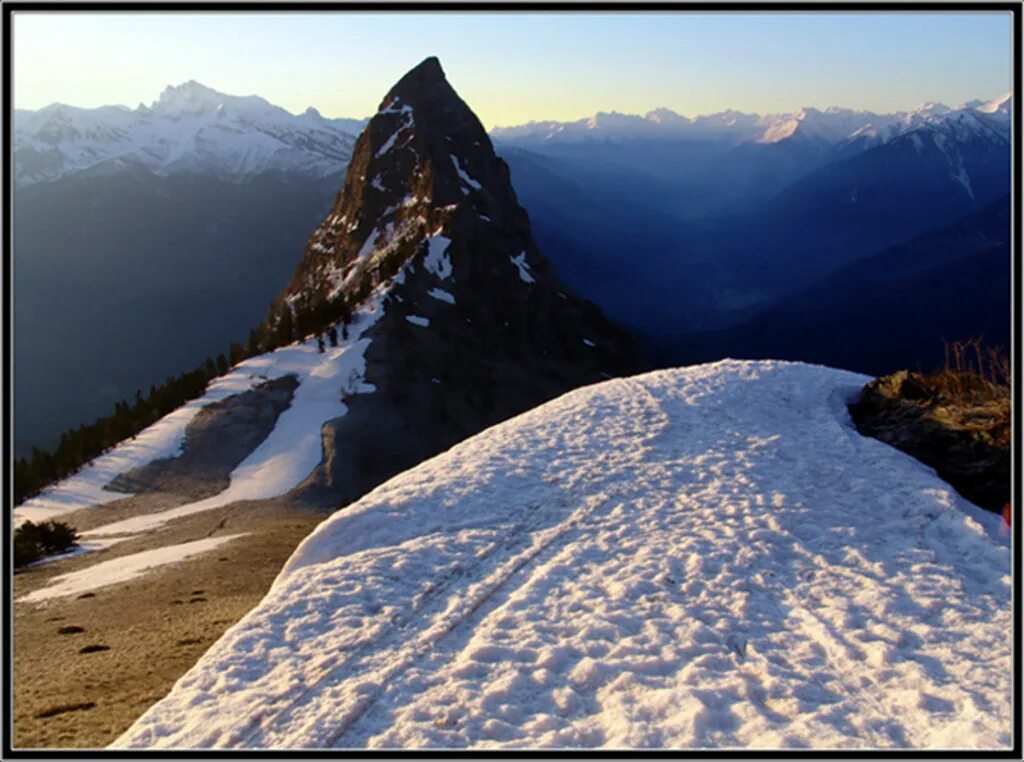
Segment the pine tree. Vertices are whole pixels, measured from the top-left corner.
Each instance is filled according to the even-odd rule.
[[[294,333],[292,313],[289,307],[285,305],[277,325],[278,341],[278,346],[285,346],[292,343],[294,339]]]

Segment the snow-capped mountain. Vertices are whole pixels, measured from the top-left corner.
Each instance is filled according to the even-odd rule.
[[[725,361],[591,385],[503,423],[398,476],[323,523],[296,549],[263,602],[226,633],[172,689],[112,745],[117,748],[658,748],[999,749],[1012,744],[1012,609],[1009,547],[998,517],[967,503],[926,466],[853,428],[846,407],[868,379],[856,374],[803,364]]]
[[[525,144],[568,143],[586,141],[621,141],[637,139],[666,140],[702,140],[734,145],[750,141],[771,144],[797,137],[829,145],[867,137],[872,146],[926,124],[940,124],[948,119],[961,120],[966,116],[974,118],[963,127],[988,132],[995,126],[1007,131],[1012,100],[1008,94],[989,101],[972,101],[954,109],[938,103],[923,103],[909,111],[884,114],[833,107],[822,110],[805,107],[789,113],[761,115],[730,110],[691,119],[664,107],[642,115],[599,112],[593,117],[567,122],[547,121],[495,128],[490,132],[495,139],[504,142]]]
[[[223,179],[241,180],[269,170],[320,176],[341,173],[350,156],[354,138],[366,120],[323,118],[313,107],[297,116],[256,96],[241,97],[223,94],[192,80],[178,86],[169,86],[151,106],[141,104],[134,110],[119,106],[84,109],[56,103],[36,111],[16,110],[14,121],[14,175],[19,184],[46,181],[77,172],[110,172],[127,167],[142,167],[162,175],[183,172],[210,174]]]

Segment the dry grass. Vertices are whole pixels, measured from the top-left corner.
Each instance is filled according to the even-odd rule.
[[[945,367],[924,378],[934,390],[946,397],[954,404],[974,405],[992,402],[1010,401],[1012,373],[1009,357],[1003,348],[986,346],[982,337],[975,337],[964,341],[944,342],[945,352]]]

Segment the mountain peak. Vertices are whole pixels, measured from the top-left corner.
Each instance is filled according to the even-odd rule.
[[[295,324],[305,335],[352,311],[375,315],[374,324],[359,336],[373,344],[366,353],[367,384],[376,391],[360,401],[371,430],[333,434],[331,442],[359,441],[360,457],[372,466],[353,477],[343,457],[332,460],[316,475],[316,489],[334,490],[344,501],[364,492],[400,464],[399,443],[404,442],[410,465],[450,446],[454,441],[576,386],[638,368],[630,337],[563,285],[532,239],[529,217],[518,203],[507,164],[498,157],[482,124],[446,80],[437,59],[431,57],[402,77],[390,91],[359,137],[343,185],[330,212],[311,235],[291,280],[272,306],[266,327],[277,334]]]
[[[193,79],[178,85],[168,85],[153,106],[155,110],[182,112],[195,112],[213,109],[222,104],[228,96],[204,85]]]
[[[447,81],[439,60],[432,56],[425,59],[419,64],[407,72],[389,91],[380,105],[379,110],[383,110],[389,107],[397,100],[409,100],[418,101],[431,97],[437,97],[443,90],[439,91],[439,85],[454,93]]]
[[[689,124],[691,120],[666,107],[660,107],[650,111],[644,115],[645,120],[661,125],[672,125]]]
[[[404,242],[420,239],[448,226],[453,217],[478,220],[481,215],[495,225],[517,230],[524,239],[522,248],[532,248],[525,213],[518,205],[505,165],[497,156],[482,124],[449,84],[437,59],[431,56],[409,71],[392,87],[358,139],[341,193],[328,220],[315,232],[307,252],[310,267],[301,267],[288,292],[331,297],[354,286],[377,254],[394,249],[409,249]],[[322,274],[345,271],[338,280]],[[328,262],[341,263],[340,267],[328,266]]]
[[[1002,112],[1007,114],[1012,104],[1012,93],[1007,93],[984,103],[977,107],[977,111],[990,114]]]

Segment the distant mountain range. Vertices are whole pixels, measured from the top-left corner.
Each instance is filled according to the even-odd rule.
[[[15,180],[19,183],[40,182],[79,172],[111,172],[123,167],[142,166],[160,174],[198,172],[238,180],[266,171],[293,171],[322,176],[337,173],[350,156],[354,140],[368,119],[325,118],[313,107],[297,116],[257,96],[226,95],[193,80],[168,88],[149,106],[109,106],[87,109],[56,103],[35,111],[15,109],[14,119]],[[955,125],[958,130],[1007,132],[1013,100],[1009,94],[988,101],[974,100],[954,108],[938,103],[924,103],[909,111],[880,114],[837,107],[824,109],[802,108],[790,113],[762,115],[732,110],[691,118],[662,107],[643,116],[602,111],[590,117],[568,122],[544,121],[493,129],[490,136],[498,142],[528,146],[641,140],[710,142],[733,147],[744,143],[771,144],[794,139],[843,149],[872,147],[925,125]]]
[[[51,180],[74,173],[110,173],[124,168],[141,167],[160,175],[193,172],[238,181],[266,171],[297,172],[320,177],[338,173],[350,157],[355,137],[367,120],[363,119],[326,119],[312,108],[297,116],[256,96],[241,97],[222,94],[195,81],[168,87],[151,106],[141,104],[134,110],[119,106],[84,109],[56,103],[36,111],[15,110],[14,118],[14,165],[16,182],[23,184]]]
[[[504,142],[533,143],[567,143],[583,141],[670,140],[690,140],[720,142],[735,145],[745,142],[769,144],[795,138],[830,144],[849,143],[878,144],[922,126],[949,121],[959,123],[990,123],[1005,127],[1009,124],[1012,99],[1010,93],[988,101],[974,100],[954,108],[938,103],[924,103],[908,111],[880,114],[869,111],[832,107],[826,109],[802,108],[789,113],[761,115],[732,110],[690,118],[663,107],[642,116],[615,112],[600,112],[591,117],[565,122],[551,121],[529,122],[523,125],[493,128],[492,138]]]

